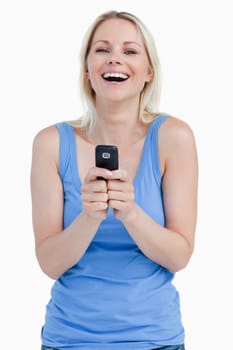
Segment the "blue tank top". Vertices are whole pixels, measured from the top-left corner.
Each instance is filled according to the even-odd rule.
[[[172,282],[174,274],[145,256],[129,235],[123,224],[113,216],[113,212],[110,207],[107,217],[101,224],[86,252],[80,261],[63,274],[53,285],[51,291],[51,297],[46,309],[46,316],[41,335],[43,344],[60,349],[84,350],[146,350],[167,345],[183,344],[184,340],[184,330],[182,326],[178,292]],[[134,180],[135,194],[135,200],[140,207],[157,222],[164,226],[165,222],[161,186],[161,176],[159,162],[157,137],[159,127],[168,116],[160,115],[154,119],[147,132],[138,170]],[[70,224],[82,210],[81,195],[81,182],[78,171],[75,136],[73,127],[65,122],[56,124],[60,137],[60,148],[59,173],[62,180],[64,192],[64,228]]]

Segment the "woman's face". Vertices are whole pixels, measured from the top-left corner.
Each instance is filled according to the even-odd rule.
[[[153,75],[149,67],[149,63],[147,55],[141,35],[132,22],[122,19],[109,19],[99,25],[94,34],[87,59],[87,76],[96,95],[96,99],[102,99],[106,101],[119,102],[128,99],[139,99],[140,94],[146,82],[150,81]]]

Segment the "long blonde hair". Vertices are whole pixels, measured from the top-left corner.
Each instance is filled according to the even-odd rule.
[[[145,122],[150,122],[155,117],[158,112],[161,88],[161,71],[160,64],[154,40],[150,32],[138,17],[130,13],[126,12],[109,11],[98,16],[94,22],[87,31],[83,39],[80,54],[80,72],[79,77],[81,100],[85,111],[83,116],[78,120],[71,122],[73,126],[80,127],[85,127],[91,129],[95,122],[96,111],[95,106],[95,94],[90,83],[89,79],[86,78],[86,62],[89,52],[93,36],[100,24],[109,19],[123,19],[129,21],[134,24],[142,36],[147,54],[150,67],[153,73],[152,79],[146,83],[141,93],[140,100],[139,119]]]

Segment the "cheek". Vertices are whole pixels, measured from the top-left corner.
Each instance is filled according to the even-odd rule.
[[[135,69],[136,74],[138,75],[139,79],[142,83],[143,85],[145,82],[149,82],[151,80],[152,76],[151,72],[150,72],[148,67],[146,65],[145,67],[145,62],[140,62],[142,63],[138,65]]]

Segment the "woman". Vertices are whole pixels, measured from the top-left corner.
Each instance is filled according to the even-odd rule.
[[[154,42],[146,27],[137,17],[129,13],[112,11],[99,16],[88,31],[82,46],[80,80],[87,111],[77,122],[61,122],[40,131],[34,138],[31,177],[32,206],[36,253],[41,269],[51,278],[55,280],[46,312],[45,322],[42,328],[42,349],[118,349],[165,349],[169,350],[184,349],[184,328],[182,324],[178,292],[171,282],[175,273],[187,265],[193,252],[197,209],[197,186],[198,170],[196,148],[193,133],[189,126],[180,119],[157,113],[160,88],[160,73],[159,62]],[[95,166],[95,147],[99,144],[109,144],[117,146],[119,153],[119,169],[111,171]]]

